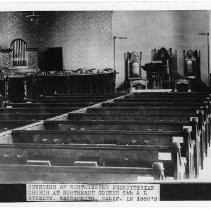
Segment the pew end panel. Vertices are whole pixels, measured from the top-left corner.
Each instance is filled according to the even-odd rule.
[[[196,178],[196,174],[195,171],[198,171],[199,166],[197,165],[198,161],[196,161],[199,157],[198,158],[196,151],[195,153],[195,149],[196,139],[195,139],[190,138],[193,136],[191,134],[193,130],[192,126],[183,126],[183,131],[185,140],[184,143],[187,146],[183,147],[182,147],[181,151],[184,148],[186,148],[186,152],[185,150],[187,163],[186,165],[187,175],[188,177],[186,178]],[[195,158],[196,156],[196,159]]]
[[[180,143],[174,143],[174,147],[175,147],[177,151],[178,152],[174,153],[174,159],[176,160],[174,166],[174,179],[177,180],[187,179],[188,175],[187,169],[186,167],[187,161],[186,157],[182,157],[181,152],[181,148]]]
[[[165,171],[164,167],[163,162],[154,162],[152,165],[152,167],[154,175],[154,179],[157,180],[165,180],[165,174],[164,176],[165,172],[163,171]]]
[[[197,155],[194,155],[194,162],[196,166],[195,171],[196,179],[199,175],[199,171],[201,163],[201,147],[200,149],[201,145],[201,141],[202,141],[200,138],[200,133],[203,132],[199,129],[201,129],[201,126],[199,124],[199,117],[190,117],[190,120],[193,124],[192,129],[193,127],[191,138],[191,139],[196,141],[194,143],[195,145],[194,149],[195,147],[194,153]]]

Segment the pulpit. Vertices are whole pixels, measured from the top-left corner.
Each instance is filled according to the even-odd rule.
[[[142,52],[138,53],[134,51],[133,53],[127,52],[125,55],[125,81],[127,88],[131,92],[134,90],[132,89],[136,89],[144,87],[144,89],[147,89],[147,79],[142,77],[141,66]]]
[[[191,92],[194,86],[195,89],[198,83],[199,85],[201,81],[200,68],[200,51],[194,50],[196,51],[194,51],[190,49],[186,51],[185,50],[183,51],[184,65],[184,76],[180,76],[175,82],[175,92],[180,91],[186,91]]]
[[[148,86],[151,89],[167,89],[172,87],[172,83],[174,79],[174,65],[175,63],[173,58],[176,58],[176,50],[174,54],[173,53],[171,48],[167,51],[166,49],[162,47],[161,49],[157,51],[156,49],[152,50],[151,55],[151,62],[144,65],[144,66],[141,67],[147,72]]]
[[[167,77],[168,80],[168,75],[166,73],[166,69],[167,65],[165,65],[161,62],[163,61],[153,61],[150,63],[148,63],[143,66],[143,68],[147,73],[147,78],[149,82],[149,85],[148,85],[150,89],[158,89],[163,88],[162,85],[164,81],[164,77]]]

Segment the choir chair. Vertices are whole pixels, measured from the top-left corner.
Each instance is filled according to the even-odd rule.
[[[185,50],[183,51],[184,65],[184,76],[182,76],[175,81],[175,92],[177,92],[179,88],[179,90],[183,91],[188,90],[186,91],[191,92],[193,88],[194,84],[200,83],[201,79],[200,70],[200,51],[194,50],[196,51],[194,51],[190,49],[186,51]]]
[[[128,90],[129,87],[129,92],[133,92],[131,91],[135,88],[136,89],[144,87],[146,90],[147,88],[147,79],[142,77],[141,62],[142,56],[142,52],[139,53],[134,51],[135,52],[130,53],[130,52],[125,53],[125,82]]]

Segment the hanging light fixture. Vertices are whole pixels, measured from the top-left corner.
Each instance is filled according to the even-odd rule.
[[[31,15],[27,15],[26,18],[30,20],[31,22],[35,22],[35,23],[39,22],[39,19],[40,15],[35,14],[34,10]]]

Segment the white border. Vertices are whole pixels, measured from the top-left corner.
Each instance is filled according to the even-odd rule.
[[[21,0],[0,0],[0,11],[32,11],[30,10],[39,11],[76,11],[85,10],[89,11],[94,10],[104,10],[102,11],[111,10],[211,10],[211,1],[194,1],[188,0],[184,1],[174,0],[167,0],[141,1],[135,0],[131,1],[117,0],[114,1],[110,0],[97,0],[99,1],[83,0],[84,1],[77,0],[71,1],[63,0],[59,2],[59,0],[44,0],[46,1],[36,0],[30,1],[25,0],[19,1]],[[116,202],[108,203],[84,203],[23,203],[0,203],[0,208],[4,209],[7,207],[11,207],[17,209],[30,208],[34,209],[38,207],[42,209],[57,209],[60,207],[67,209],[71,209],[76,207],[80,209],[104,209],[107,207],[114,209],[124,207],[128,209],[139,209],[147,205],[149,210],[153,209],[158,206],[160,207],[157,209],[166,209],[166,207],[171,207],[175,206],[193,210],[198,209],[202,206],[204,210],[210,209],[211,201],[197,201],[195,202],[183,201],[178,202],[170,202],[146,203],[127,202],[115,203]]]
[[[24,0],[20,1],[16,0],[4,1],[6,0],[0,0],[0,11],[32,11],[30,10],[39,11],[54,11],[52,10],[61,11],[77,11],[84,10],[88,11],[95,10],[104,10],[102,11],[111,10],[211,10],[211,1],[192,1],[188,0],[182,1],[168,1],[164,0],[160,1],[156,0],[152,1],[146,1],[130,0],[132,1],[117,0],[113,1],[109,0],[98,0],[94,1],[90,0],[82,0],[84,1],[76,0],[72,1],[64,0],[59,1],[53,0],[44,0],[46,1],[38,0],[30,1]]]

